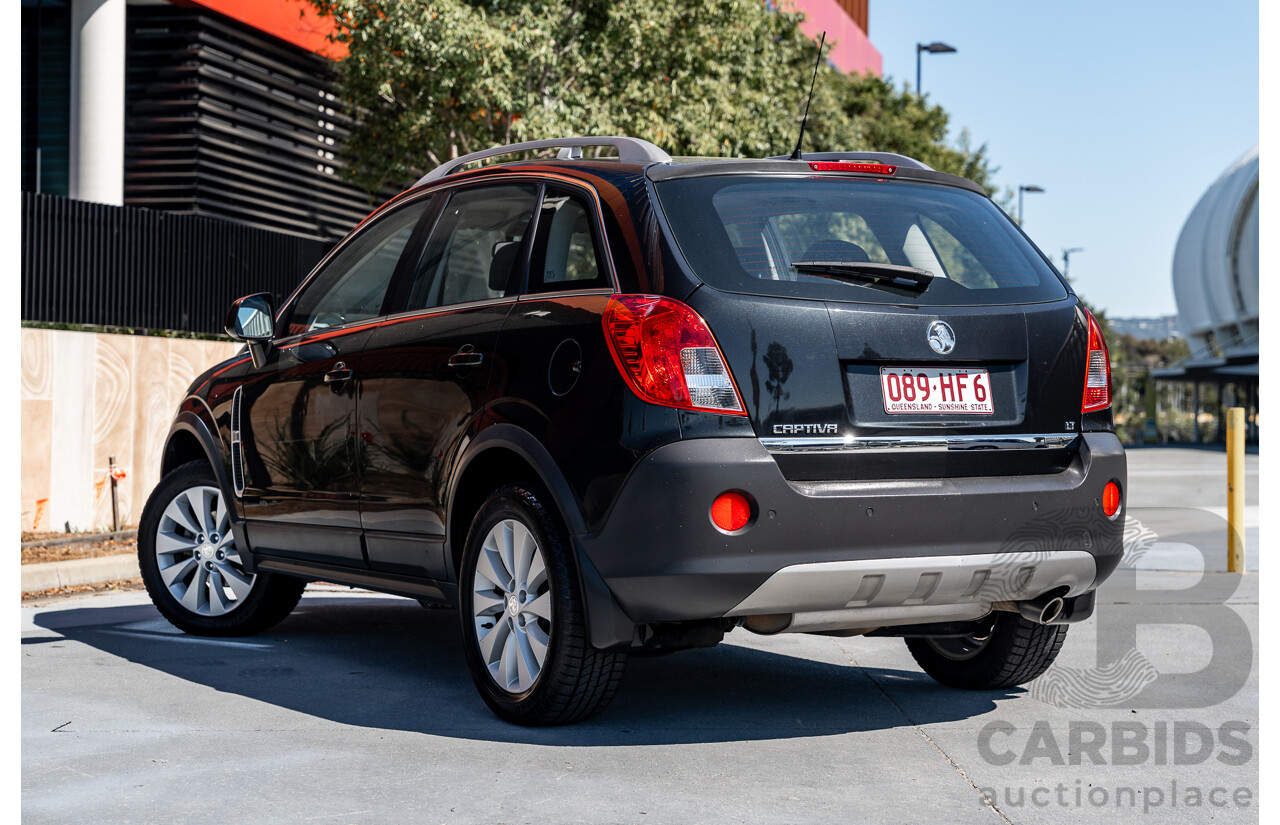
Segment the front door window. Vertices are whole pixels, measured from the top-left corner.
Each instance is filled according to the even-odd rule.
[[[290,335],[367,320],[382,314],[383,303],[399,260],[429,200],[424,199],[384,217],[348,244],[305,289],[294,306],[288,330]]]

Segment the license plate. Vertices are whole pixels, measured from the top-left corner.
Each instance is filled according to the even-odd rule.
[[[988,372],[980,369],[880,368],[880,376],[885,413],[894,414],[922,413],[929,414],[959,413],[964,414],[994,414],[994,408]]]

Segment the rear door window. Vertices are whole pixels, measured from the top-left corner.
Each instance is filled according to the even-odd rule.
[[[1068,294],[1055,272],[995,205],[978,194],[954,187],[894,181],[826,177],[745,177],[728,175],[669,180],[654,185],[678,246],[698,276],[713,287],[735,292],[846,301],[926,305],[1004,304],[1058,300]],[[890,264],[926,270],[935,278],[923,292],[908,295],[867,284],[821,277],[797,271],[792,264],[803,261]]]
[[[519,288],[515,278],[525,237],[538,196],[538,185],[495,185],[457,190],[452,193],[439,218],[417,266],[409,292],[407,311],[504,297]]]
[[[589,201],[581,195],[549,185],[543,199],[530,267],[529,292],[545,292],[604,287],[609,285],[599,250]]]

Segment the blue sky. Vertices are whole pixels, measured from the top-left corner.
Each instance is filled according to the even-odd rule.
[[[1060,266],[1063,247],[1084,247],[1071,257],[1070,274],[1078,293],[1116,318],[1176,313],[1169,271],[1178,232],[1200,195],[1227,166],[1259,140],[1258,5],[1254,2],[1132,2],[956,2],[952,0],[873,0],[870,10],[870,39],[883,55],[885,76],[915,85],[915,43],[941,41],[958,48],[957,54],[923,55],[922,86],[927,97],[950,112],[953,136],[968,127],[975,144],[986,143],[1000,187],[1035,184],[1047,192],[1025,195],[1026,232]]]

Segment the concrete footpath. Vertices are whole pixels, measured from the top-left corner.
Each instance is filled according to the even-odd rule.
[[[1138,451],[1130,484],[1134,535],[1126,564],[1101,588],[1095,617],[1071,629],[1056,665],[1029,688],[969,693],[942,688],[920,672],[900,639],[793,636],[762,637],[736,630],[716,649],[632,660],[614,704],[592,721],[563,729],[521,729],[497,721],[481,703],[464,666],[456,613],[423,609],[409,600],[313,585],[293,615],[264,635],[233,639],[188,638],[163,621],[141,592],[95,596],[22,609],[22,810],[24,822],[345,823],[784,823],[887,822],[901,823],[1258,822],[1258,575],[1223,574],[1211,542],[1226,526],[1212,511],[1186,509],[1181,491],[1215,469],[1210,459]],[[1252,570],[1257,570],[1257,526],[1250,532]]]
[[[21,565],[21,587],[23,593],[38,592],[57,588],[104,583],[110,581],[140,577],[140,572],[136,553],[125,554],[25,565]]]

